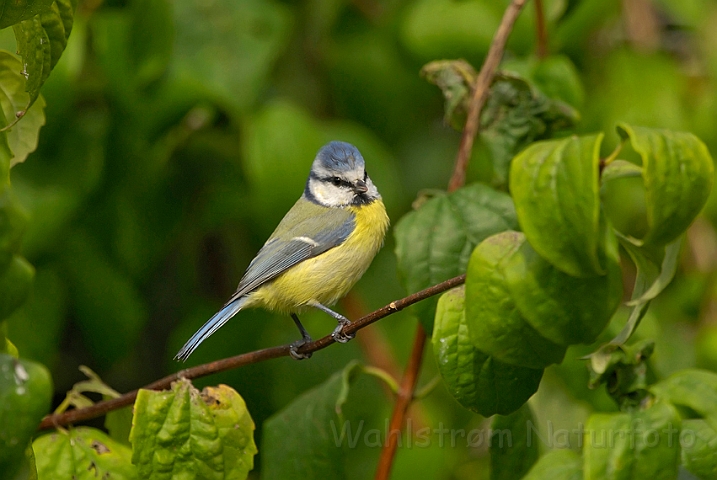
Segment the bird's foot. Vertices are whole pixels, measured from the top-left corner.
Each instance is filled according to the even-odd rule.
[[[351,324],[351,323],[348,319],[344,318],[338,320],[339,324],[331,334],[332,338],[337,342],[342,343],[346,343],[355,337],[355,333],[347,334],[342,331],[347,326]]]
[[[292,358],[296,360],[302,360],[311,358],[313,352],[303,353],[299,352],[298,349],[303,346],[307,344],[312,342],[311,336],[306,336],[299,340],[298,340],[290,344],[289,353]]]

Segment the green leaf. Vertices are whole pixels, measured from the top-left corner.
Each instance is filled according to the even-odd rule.
[[[26,85],[26,80],[21,73],[23,68],[22,64],[15,56],[8,52],[0,50],[0,104],[4,117],[0,119],[3,128],[14,123],[13,127],[6,133],[8,146],[12,154],[11,167],[24,161],[30,153],[36,149],[38,142],[40,128],[45,124],[44,108],[46,103],[41,97],[28,109],[31,102],[30,95],[25,91]]]
[[[264,424],[262,450],[262,478],[269,480],[291,478],[304,478],[329,479],[346,477],[343,448],[346,422],[342,421],[341,408],[347,397],[350,385],[362,367],[353,361],[322,384],[304,393],[285,408],[268,419]],[[352,432],[349,426],[349,437]],[[349,444],[353,440],[348,438]]]
[[[492,439],[490,443],[491,472],[490,480],[509,480],[520,478],[529,471],[539,456],[539,443],[531,441],[529,429],[534,427],[536,421],[529,405],[526,403],[517,411],[507,416],[496,415],[491,424]],[[507,442],[503,440],[511,439]]]
[[[8,316],[25,302],[30,291],[35,272],[34,267],[21,256],[15,255],[8,266],[2,271],[0,271],[0,320]]]
[[[145,477],[140,477],[135,466],[131,464],[131,449],[113,440],[103,432],[97,429],[89,427],[79,427],[66,430],[60,430],[37,438],[33,443],[39,480],[90,480],[101,479],[124,480],[138,480]]]
[[[0,4],[0,30],[22,21],[29,19],[42,12],[48,9],[54,0],[3,0]]]
[[[520,150],[537,140],[551,137],[555,131],[561,130],[574,126],[579,120],[579,113],[566,103],[549,98],[526,79],[515,74],[505,72],[496,76],[491,86],[490,94],[481,113],[479,144],[485,145],[490,153],[493,169],[493,176],[491,183],[498,186],[505,186],[508,182],[508,174],[511,161]]]
[[[601,174],[601,184],[618,178],[643,176],[643,169],[639,166],[624,160],[617,159],[606,165]]]
[[[30,97],[26,109],[30,107],[39,96],[40,89],[57,63],[66,46],[72,28],[75,4],[74,0],[56,0],[51,4],[51,8],[45,10],[35,16],[13,26],[17,42],[18,51],[23,60],[22,73],[27,80],[25,88]]]
[[[519,222],[530,243],[539,254],[559,269],[573,276],[581,277],[605,274],[599,260],[600,219],[599,188],[599,152],[603,134],[594,135],[568,138],[534,143],[516,156],[511,165],[510,178],[510,189],[514,199]]]
[[[567,346],[578,343],[592,343],[605,328],[619,305],[623,295],[622,276],[616,242],[613,249],[613,253],[605,262],[607,275],[577,278],[562,272],[538,255],[525,239],[516,251],[506,259],[502,269],[510,295],[526,322],[544,337],[560,345]]]
[[[472,343],[466,322],[464,309],[465,297],[465,287],[460,287],[447,292],[441,296],[438,302],[432,339],[433,349],[440,372],[449,391],[462,406],[486,417],[495,414],[506,415],[516,410],[536,392],[543,374],[543,370],[515,366],[504,363],[478,350]]]
[[[618,125],[618,132],[623,139],[630,141],[634,149],[642,158],[647,207],[647,221],[649,230],[644,239],[645,243],[664,245],[672,242],[687,229],[706,202],[712,187],[714,174],[713,161],[706,146],[694,134],[631,126],[623,123]]]
[[[665,247],[665,254],[660,268],[660,272],[656,279],[651,283],[647,289],[640,293],[638,297],[631,300],[626,304],[629,306],[633,306],[650,301],[655,298],[667,287],[674,277],[677,269],[677,265],[682,241],[682,237],[680,237]],[[635,297],[635,292],[632,297]]]
[[[513,205],[509,196],[481,184],[473,184],[446,195],[440,195],[425,202],[419,209],[404,216],[394,228],[399,272],[405,287],[410,294],[465,272],[471,253],[476,245],[491,235],[518,227]],[[416,305],[413,310],[430,333],[437,300],[427,300]]]
[[[472,90],[477,74],[471,65],[463,59],[456,60],[441,60],[433,61],[423,66],[419,74],[426,80],[440,88],[444,97],[444,122],[457,130],[462,130],[470,105]]]
[[[7,132],[8,144],[13,156],[11,163],[12,166],[25,161],[29,154],[35,151],[37,147],[39,139],[39,132],[41,128],[45,123],[44,107],[46,106],[44,98],[40,96],[23,115],[21,121],[19,121]]]
[[[574,451],[569,449],[554,449],[541,456],[531,470],[521,480],[583,480],[582,465],[582,459],[580,455]]]
[[[75,383],[72,388],[67,393],[64,399],[59,406],[55,409],[55,413],[63,413],[68,407],[72,406],[76,408],[87,408],[95,403],[84,394],[89,392],[102,394],[103,398],[118,398],[120,394],[103,382],[99,376],[86,366],[82,365],[78,369],[88,377],[88,379]]]
[[[209,411],[213,417],[218,433],[224,444],[224,470],[225,478],[234,478],[241,479],[246,478],[254,466],[253,459],[257,451],[253,436],[255,426],[242,397],[233,389],[226,385],[220,385],[216,387],[207,387],[202,391],[201,398],[208,407]]]
[[[49,411],[53,390],[50,375],[45,367],[37,363],[25,360],[19,360],[7,354],[0,354],[0,470],[4,476],[10,476],[26,464],[26,450],[42,418]]]
[[[717,445],[717,431],[706,422],[700,419],[689,419],[682,422],[681,439],[681,463],[685,469],[702,479],[706,479],[717,478]]]
[[[466,282],[466,321],[474,346],[480,350],[508,364],[537,369],[543,368],[553,363],[559,363],[565,354],[566,348],[547,339],[526,322],[518,309],[509,289],[505,274],[505,265],[520,248],[525,241],[525,236],[518,232],[508,231],[488,238],[476,247],[471,255]]]
[[[584,460],[584,480],[630,480],[635,479],[674,480],[677,476],[680,454],[680,427],[681,423],[677,410],[667,402],[658,401],[647,409],[629,413],[595,414],[591,415],[585,427],[583,456]]]
[[[688,407],[706,420],[713,429],[717,431],[717,374],[705,370],[687,369],[678,372],[650,387],[651,392],[659,398],[679,406]]]
[[[681,245],[681,237],[668,246],[655,249],[648,246],[639,246],[631,239],[618,234],[621,243],[635,263],[637,272],[631,301],[626,304],[633,307],[625,326],[621,331],[609,344],[622,345],[631,337],[649,308],[649,302],[662,292],[672,280],[675,274]],[[662,261],[657,260],[662,256]]]
[[[235,391],[224,385],[214,388],[207,388],[200,393],[188,380],[183,379],[173,383],[171,390],[159,392],[140,389],[134,408],[134,417],[130,440],[132,444],[132,463],[136,465],[139,479],[160,479],[181,477],[215,479],[235,478],[239,480],[246,478],[253,465],[253,458],[257,450],[253,438],[254,424],[243,400]]]

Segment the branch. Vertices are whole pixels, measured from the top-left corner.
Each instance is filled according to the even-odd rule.
[[[193,379],[263,361],[289,355],[289,345],[284,345],[251,352],[182,370],[152,383],[142,388],[150,390],[160,390],[169,388],[173,382],[181,378]],[[391,303],[362,317],[344,328],[344,333],[352,334],[379,320],[404,309],[409,306],[427,298],[444,292],[465,282],[465,275],[460,275]],[[46,415],[38,429],[43,430],[100,417],[111,411],[131,405],[135,400],[139,390],[135,390],[116,398],[99,402],[89,407],[71,410],[58,414]],[[325,348],[335,342],[330,334],[297,349],[299,353],[308,354]]]
[[[536,18],[536,26],[537,46],[536,53],[538,58],[542,60],[548,56],[548,42],[544,11],[543,4],[543,0],[535,0],[534,2]]]
[[[453,173],[448,186],[449,193],[464,186],[469,160],[471,155],[474,139],[479,129],[479,117],[498,66],[502,58],[509,34],[526,0],[513,0],[506,10],[500,25],[493,39],[486,58],[474,86],[474,90]],[[407,411],[413,398],[420,368],[427,334],[419,322],[414,339],[411,356],[407,365],[394,408],[386,441],[382,450],[375,476],[375,480],[388,480]]]
[[[476,81],[467,118],[462,137],[453,175],[450,180],[448,190],[453,191],[464,185],[466,173],[475,137],[479,128],[479,115],[484,105],[496,70],[501,61],[508,37],[519,14],[526,0],[513,0],[506,10],[500,25],[492,41],[489,51]]]
[[[388,479],[389,477],[399,438],[400,438],[404,419],[412,400],[417,381],[422,359],[427,334],[419,322],[417,329],[409,361],[398,393],[385,444],[382,450],[375,477],[377,480]]]

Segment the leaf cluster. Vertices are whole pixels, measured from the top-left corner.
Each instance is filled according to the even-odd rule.
[[[516,24],[484,107],[464,189],[444,193],[477,72],[508,1],[405,0],[381,2],[247,0],[87,2],[30,0],[3,3],[0,27],[0,106],[0,472],[11,478],[173,478],[243,478],[254,474],[274,478],[369,478],[389,435],[400,439],[393,478],[663,478],[715,476],[717,333],[713,319],[717,268],[712,157],[715,141],[717,55],[710,39],[717,11],[708,0],[645,2],[637,18],[652,28],[640,29],[619,2],[544,0],[548,56],[537,58],[535,4],[529,2]],[[103,427],[61,428],[31,441],[40,418],[53,407],[80,408],[180,369],[170,360],[184,340],[226,300],[249,261],[302,190],[311,160],[320,146],[337,138],[358,145],[396,225],[384,248],[354,292],[337,307],[353,319],[376,306],[467,272],[466,285],[385,319],[346,346],[326,349],[307,362],[275,361],[252,365],[192,385],[182,380],[166,392],[140,391],[134,407],[108,413]],[[289,319],[254,310],[225,325],[191,360],[201,362],[297,340]],[[431,335],[418,388],[404,432],[388,431],[387,415],[398,388],[397,367],[407,355],[416,318]],[[330,330],[324,315],[307,313],[302,319],[313,334]],[[93,368],[86,381],[74,373],[82,362]]]

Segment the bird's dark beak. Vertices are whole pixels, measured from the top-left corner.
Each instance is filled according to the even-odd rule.
[[[367,192],[368,191],[368,187],[365,182],[361,180],[357,180],[353,188],[356,193],[358,194],[362,194]]]

